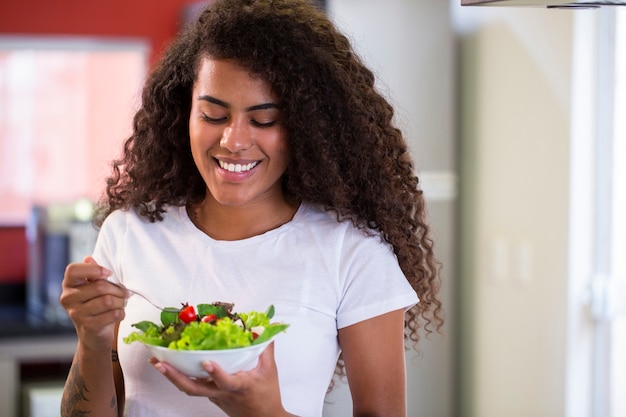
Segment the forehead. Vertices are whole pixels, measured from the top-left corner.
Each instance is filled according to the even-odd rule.
[[[276,101],[277,98],[269,83],[257,75],[238,64],[236,61],[215,59],[209,57],[205,57],[200,60],[197,73],[196,79],[193,86],[194,94],[218,94],[236,97],[262,98],[265,100]]]

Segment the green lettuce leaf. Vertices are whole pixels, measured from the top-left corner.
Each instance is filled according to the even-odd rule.
[[[209,323],[196,321],[186,324],[179,320],[177,313],[170,311],[164,311],[161,315],[162,326],[149,321],[142,321],[132,325],[140,331],[133,332],[123,339],[126,344],[138,341],[151,345],[162,346],[178,350],[214,350],[240,348],[268,341],[280,332],[286,331],[289,325],[280,323],[271,323],[270,319],[275,315],[273,304],[264,312],[253,311],[246,313],[233,314],[230,310],[233,304],[216,303],[214,304],[200,304],[196,307],[199,318],[213,313],[218,318],[217,322]],[[264,329],[256,336],[251,329],[255,328],[258,334],[259,326]]]

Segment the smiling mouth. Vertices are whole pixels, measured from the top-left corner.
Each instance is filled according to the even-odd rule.
[[[252,169],[259,163],[258,161],[247,163],[249,164],[240,164],[230,163],[219,160],[218,159],[218,163],[221,168],[230,172],[235,172],[237,173],[250,171]]]

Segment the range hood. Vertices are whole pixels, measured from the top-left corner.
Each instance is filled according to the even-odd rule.
[[[579,8],[597,8],[603,6],[626,6],[626,0],[461,0],[462,6],[521,6],[536,7],[559,8],[568,8],[572,9]]]

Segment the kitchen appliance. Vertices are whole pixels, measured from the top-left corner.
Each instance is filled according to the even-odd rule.
[[[24,384],[22,388],[22,415],[25,417],[58,417],[61,404],[64,381],[51,381],[49,382],[36,382]]]
[[[59,301],[65,269],[69,263],[81,261],[85,256],[90,255],[94,247],[97,236],[97,231],[91,223],[92,205],[89,200],[79,200],[75,202],[50,204],[45,206],[34,206],[26,226],[26,233],[28,245],[28,263],[26,297],[26,308],[29,321],[33,323],[57,324],[71,326],[71,321]]]
[[[582,9],[589,8],[596,8],[604,6],[626,6],[626,0],[461,0],[461,6],[518,6],[557,8],[563,8],[574,9],[578,8]]]

